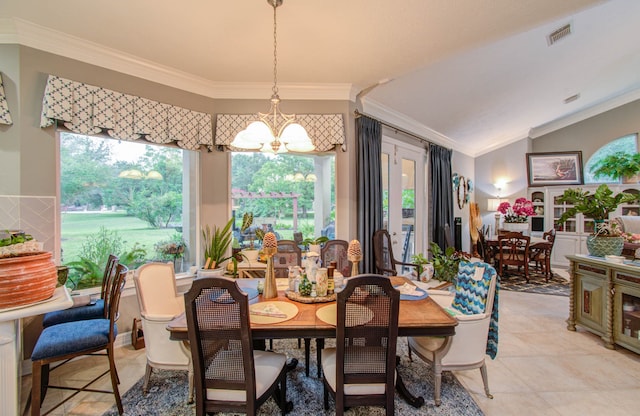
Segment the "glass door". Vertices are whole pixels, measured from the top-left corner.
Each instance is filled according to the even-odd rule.
[[[411,256],[418,252],[426,254],[426,236],[427,212],[426,208],[425,175],[426,153],[425,149],[383,137],[382,158],[383,206],[384,227],[388,230],[391,237],[393,254],[399,260],[406,262],[411,262]]]

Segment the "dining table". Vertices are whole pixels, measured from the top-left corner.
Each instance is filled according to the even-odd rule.
[[[272,302],[276,302],[282,306],[286,304],[294,305],[298,312],[287,320],[274,323],[257,323],[258,319],[251,319],[252,336],[254,340],[310,338],[323,339],[336,337],[336,325],[322,319],[323,314],[317,311],[337,302],[308,303],[291,300],[285,293],[288,288],[287,279],[277,279],[278,293],[276,298],[266,299],[260,294],[249,300],[250,305]],[[401,296],[398,325],[398,336],[453,336],[458,322],[432,299],[425,291],[425,295],[414,300],[409,297]],[[175,317],[167,326],[171,339],[177,341],[188,342],[188,331],[186,317],[184,313]],[[424,398],[414,396],[406,387],[398,373],[396,384],[397,391],[409,404],[417,408],[424,404]],[[237,279],[237,284],[242,288],[247,288],[252,292],[261,279]],[[413,285],[412,281],[402,276],[391,276],[393,286],[400,287],[407,283]],[[307,362],[310,356],[306,356]]]

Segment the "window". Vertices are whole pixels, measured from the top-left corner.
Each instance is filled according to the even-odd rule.
[[[620,151],[629,152],[637,152],[638,147],[637,142],[638,139],[636,134],[632,134],[614,140],[599,148],[590,158],[584,167],[584,175],[585,183],[607,183],[616,182],[618,181],[608,177],[601,177],[595,178],[591,171],[593,165],[603,158]]]
[[[232,170],[232,208],[236,219],[235,236],[239,245],[247,244],[245,236],[240,234],[240,227],[244,213],[251,212],[254,217],[253,227],[260,227],[267,231],[274,231],[279,239],[295,239],[294,233],[302,233],[302,238],[312,238],[325,235],[331,239],[335,238],[335,156],[331,154],[297,155],[291,153],[276,155],[265,154],[257,152],[237,152],[232,154],[231,164]]]
[[[196,152],[172,147],[136,142],[119,141],[114,139],[60,132],[60,199],[62,264],[70,267],[68,286],[77,289],[100,286],[107,255],[113,253],[120,257],[120,262],[134,268],[149,260],[174,261],[177,273],[188,269],[196,257],[196,225],[195,210],[197,196],[190,185],[191,178],[196,178],[198,156]]]

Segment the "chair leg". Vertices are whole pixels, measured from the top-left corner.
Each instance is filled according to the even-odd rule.
[[[150,364],[147,361],[145,372],[144,380],[142,388],[144,394],[146,395],[148,392],[148,386],[150,379],[152,371],[153,370]]]
[[[39,416],[42,398],[41,396],[42,392],[42,368],[41,364],[37,362],[32,362],[32,379],[31,402],[31,416]]]
[[[311,340],[310,338],[306,338],[304,339],[305,347],[305,373],[308,378],[310,371],[310,346]]]
[[[321,356],[322,350],[324,347],[325,343],[323,338],[318,338],[316,339],[317,359],[317,377],[320,378],[322,374],[322,363]]]
[[[194,371],[192,366],[190,364],[188,372],[188,383],[189,387],[188,400],[188,404],[192,404],[194,401],[194,394],[195,390],[194,379]]]
[[[493,399],[493,395],[490,393],[488,381],[488,377],[486,365],[484,362],[480,370],[484,386],[486,396],[491,399]]]
[[[119,379],[115,363],[114,356],[113,344],[109,344],[107,348],[107,353],[109,361],[110,372],[111,382],[112,380],[113,393],[115,397],[117,407],[120,415],[124,413],[121,399],[118,387]]]
[[[327,410],[329,409],[328,390],[325,382],[323,382],[323,395],[324,409]]]
[[[434,401],[436,406],[441,406],[441,392],[442,368],[440,363],[435,361],[433,362],[434,368],[434,376],[435,380],[434,387]]]

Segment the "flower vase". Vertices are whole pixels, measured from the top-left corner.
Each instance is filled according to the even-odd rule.
[[[586,243],[588,251],[591,256],[603,257],[610,255],[620,256],[624,246],[624,238],[617,236],[601,236],[589,235],[587,238]]]
[[[524,233],[528,231],[529,229],[529,223],[527,222],[516,223],[512,222],[504,222],[502,228],[505,230],[512,232],[517,232]]]

